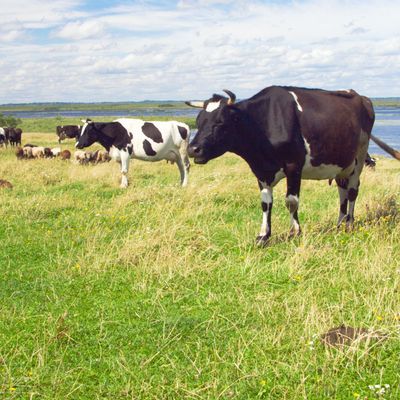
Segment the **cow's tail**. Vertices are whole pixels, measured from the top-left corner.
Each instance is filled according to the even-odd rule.
[[[386,152],[396,159],[400,161],[400,152],[394,149],[384,142],[378,138],[371,134],[371,139],[381,148]]]

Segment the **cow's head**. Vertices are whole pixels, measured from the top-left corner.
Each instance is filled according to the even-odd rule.
[[[89,119],[85,120],[83,120],[82,119],[83,125],[81,129],[76,142],[75,147],[79,149],[82,149],[91,145],[97,141],[98,141],[98,136],[99,132],[96,130],[95,125],[93,121]]]
[[[204,164],[232,149],[233,142],[235,133],[237,129],[237,123],[239,111],[233,106],[236,96],[228,90],[223,91],[228,94],[229,98],[215,94],[208,100],[203,102],[195,101],[186,102],[187,105],[202,109],[198,115],[196,121],[198,131],[194,139],[190,144],[188,151],[190,157],[194,157],[195,164]]]

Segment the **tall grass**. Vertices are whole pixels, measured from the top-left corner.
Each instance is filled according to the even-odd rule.
[[[400,165],[396,161],[380,159],[375,171],[364,170],[356,212],[357,222],[352,233],[334,229],[338,208],[337,189],[326,182],[303,181],[300,215],[304,235],[291,241],[287,238],[289,219],[284,203],[284,182],[276,188],[273,215],[273,237],[269,247],[262,249],[253,246],[261,221],[257,183],[245,163],[235,156],[227,155],[204,166],[191,166],[189,187],[180,189],[177,165],[132,161],[129,189],[118,189],[119,173],[115,163],[92,166],[82,166],[56,159],[17,161],[11,150],[0,149],[0,178],[12,182],[14,190],[0,190],[0,395],[8,399],[346,399],[399,399],[399,329],[400,237],[398,209],[400,182]],[[384,342],[357,342],[343,348],[327,348],[318,340],[321,333],[341,324],[378,330],[389,336]],[[56,146],[56,135],[33,133],[24,135],[24,141]],[[369,385],[391,385],[381,397]]]

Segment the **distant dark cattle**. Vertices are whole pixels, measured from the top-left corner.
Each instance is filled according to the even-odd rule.
[[[187,104],[202,109],[197,118],[198,132],[189,147],[189,156],[194,157],[195,163],[203,164],[227,152],[232,152],[240,156],[247,162],[257,179],[261,192],[261,205],[263,213],[263,219],[257,244],[265,245],[271,234],[271,214],[273,202],[273,188],[285,176],[287,182],[286,203],[291,219],[291,234],[295,235],[301,232],[298,216],[299,199],[301,179],[335,179],[338,186],[340,201],[338,225],[345,221],[347,226],[352,226],[354,219],[354,208],[360,184],[359,178],[365,162],[370,138],[386,150],[371,133],[375,118],[372,102],[366,97],[361,96],[352,90],[330,91],[292,87],[283,87],[273,86],[265,89],[249,99],[235,103],[235,95],[229,91],[225,91],[230,98],[216,95],[204,102],[187,102]]]
[[[100,143],[110,154],[110,156],[121,163],[121,187],[125,189],[128,185],[127,175],[129,166],[129,159],[134,158],[147,161],[169,160],[177,162],[181,177],[181,185],[184,186],[188,183],[188,174],[190,163],[188,158],[187,151],[190,130],[186,124],[174,121],[166,121],[160,122],[156,121],[148,122],[136,119],[119,119],[115,121],[107,123],[97,123],[87,120],[81,129],[81,133],[76,144],[77,149],[81,149],[89,146],[96,142]]]
[[[9,141],[12,147],[13,146],[21,146],[22,130],[19,128],[8,128]]]
[[[65,125],[61,126],[57,126],[56,129],[56,133],[58,137],[58,142],[61,143],[61,141],[67,138],[78,138],[81,126],[79,125]]]

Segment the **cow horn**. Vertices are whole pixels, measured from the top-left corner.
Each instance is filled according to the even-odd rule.
[[[204,108],[204,102],[200,101],[185,101],[185,104],[192,107],[197,108]]]
[[[236,95],[232,92],[226,89],[223,89],[224,92],[229,96],[228,105],[234,104],[236,99]]]

